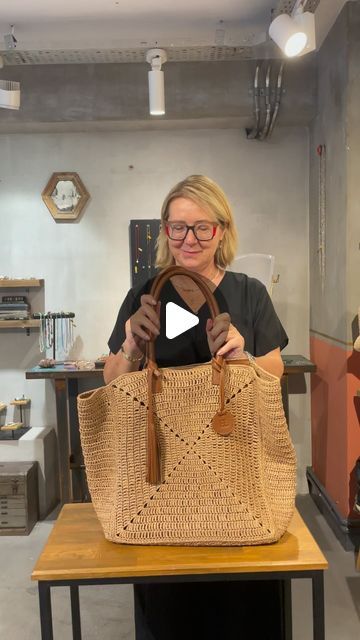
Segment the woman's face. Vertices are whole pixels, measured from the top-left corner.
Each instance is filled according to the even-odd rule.
[[[188,230],[184,240],[176,240],[168,238],[169,249],[177,265],[200,273],[208,268],[215,263],[214,258],[217,248],[224,232],[220,225],[217,225],[213,239],[204,241],[198,240],[195,236],[193,230]],[[173,199],[169,206],[169,211],[167,223],[177,223],[191,226],[200,224],[198,235],[205,232],[208,225],[215,226],[216,224],[213,218],[197,204],[188,198],[181,197]]]

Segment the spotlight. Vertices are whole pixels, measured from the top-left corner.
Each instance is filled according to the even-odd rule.
[[[10,33],[4,35],[5,48],[9,50],[12,49],[16,48],[17,44],[17,39],[15,38],[14,31],[14,25],[10,25],[11,31]]]
[[[19,109],[20,105],[20,83],[12,81],[4,80],[0,80],[0,108],[15,109]],[[0,54],[0,69],[2,69],[4,65],[4,59]]]
[[[161,69],[162,64],[167,61],[167,55],[165,51],[161,49],[152,49],[147,52],[146,57],[147,62],[151,65],[151,71],[148,72],[149,94],[149,105],[150,115],[164,115],[165,113],[164,76],[164,72]]]
[[[307,36],[307,42],[304,48],[298,55],[301,56],[311,52],[316,49],[316,40],[315,21],[315,17],[314,13],[308,12],[299,12],[294,18],[299,27],[303,29]]]
[[[20,83],[12,81],[4,80],[0,80],[0,108],[15,109],[19,109],[20,105]]]
[[[316,49],[315,32],[315,21],[314,14],[310,12],[303,12],[304,0],[297,0],[292,11],[291,15],[286,14],[282,14],[276,17],[272,22],[269,29],[269,35],[284,53],[289,57],[301,56]]]

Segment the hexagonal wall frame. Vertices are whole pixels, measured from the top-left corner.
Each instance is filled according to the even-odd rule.
[[[88,192],[82,181],[77,173],[67,172],[54,172],[51,177],[42,193],[42,198],[48,209],[55,220],[68,221],[74,221],[79,217],[90,197]]]

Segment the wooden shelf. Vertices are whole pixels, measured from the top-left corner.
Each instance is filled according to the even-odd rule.
[[[0,320],[0,329],[23,329],[40,328],[40,320]]]
[[[31,288],[41,288],[44,284],[44,279],[31,278],[27,279],[12,279],[0,278],[0,290],[9,289],[20,289],[27,290]],[[27,335],[30,335],[30,329],[40,329],[40,320],[36,319],[20,320],[4,320],[0,319],[0,330],[24,329],[27,331]]]
[[[3,431],[13,431],[21,428],[25,425],[21,422],[13,422],[5,424],[1,427],[0,428]]]
[[[24,289],[30,288],[41,287],[44,283],[44,279],[38,279],[32,278],[34,279],[0,279],[0,289],[7,288],[26,288]]]

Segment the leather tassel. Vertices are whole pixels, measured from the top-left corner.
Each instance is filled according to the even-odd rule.
[[[153,485],[160,484],[161,480],[160,467],[160,455],[155,426],[153,412],[153,397],[152,393],[153,385],[153,376],[155,372],[153,368],[148,368],[148,413],[147,436],[147,482]]]

